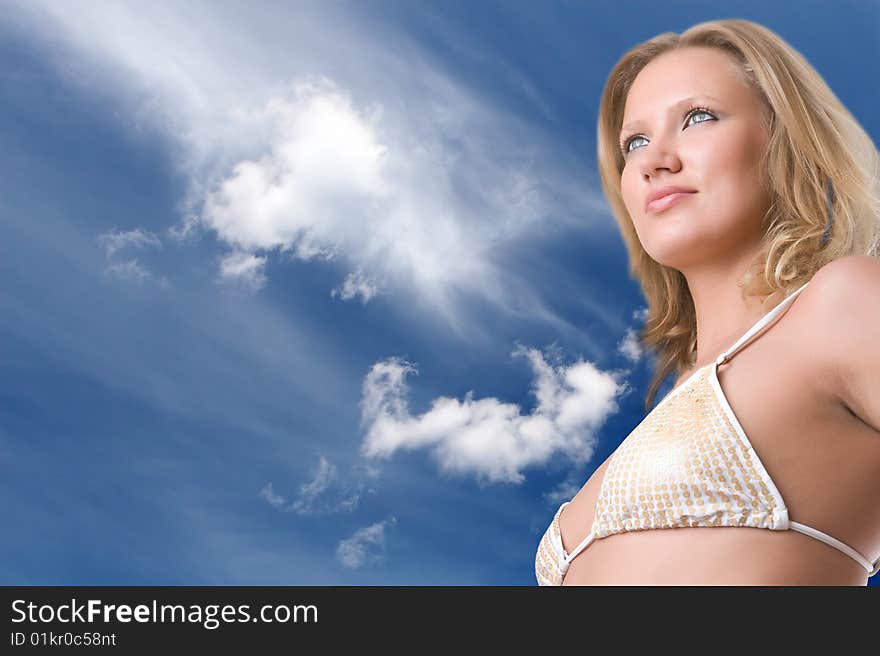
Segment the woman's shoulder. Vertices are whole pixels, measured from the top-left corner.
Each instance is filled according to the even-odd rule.
[[[866,255],[844,255],[831,261],[818,270],[814,277],[818,279],[835,279],[841,275],[847,276],[851,275],[855,275],[860,277],[864,275],[871,275],[872,271],[876,276],[880,270],[880,256]]]
[[[875,284],[880,273],[880,257],[867,255],[847,255],[835,259],[821,267],[812,278],[820,285],[834,285],[843,282],[849,285],[853,284],[858,285],[871,282],[872,277]],[[808,286],[812,286],[812,282]]]
[[[866,255],[850,255],[838,258],[826,264],[815,273],[804,290],[798,303],[801,312],[816,329],[829,328],[837,335],[843,327],[858,330],[858,326],[853,325],[852,318],[871,321],[871,310],[880,307],[880,258]]]

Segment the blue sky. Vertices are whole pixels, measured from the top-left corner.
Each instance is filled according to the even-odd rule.
[[[50,2],[3,2],[0,39],[0,451],[3,526],[10,537],[0,543],[0,580],[9,585],[185,585],[534,585],[534,551],[558,504],[572,496],[639,421],[653,363],[633,345],[645,305],[600,186],[595,164],[596,112],[605,77],[624,51],[651,36],[715,18],[742,17],[771,27],[805,56],[872,136],[880,134],[877,45],[880,40],[880,2],[777,2],[499,2]]]

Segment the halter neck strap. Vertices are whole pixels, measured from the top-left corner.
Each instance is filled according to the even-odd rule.
[[[760,331],[777,317],[799,294],[809,283],[809,281],[792,293],[762,317],[743,335],[728,349],[718,356],[715,362],[716,366],[720,366],[732,358],[737,352],[751,341]]]

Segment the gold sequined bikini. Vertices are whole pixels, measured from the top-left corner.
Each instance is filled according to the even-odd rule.
[[[699,369],[664,398],[627,437],[613,454],[600,487],[591,531],[569,555],[563,549],[558,517],[569,501],[562,503],[542,538],[536,555],[535,568],[538,585],[561,585],[570,562],[593,541],[609,535],[631,531],[684,527],[746,526],[778,530],[796,530],[838,549],[858,562],[872,576],[880,570],[880,558],[873,563],[846,544],[812,527],[790,520],[785,502],[756,453],[726,398],[718,380],[717,367],[726,362],[768,324],[805,288],[806,283],[767,313],[729,349],[711,363]]]

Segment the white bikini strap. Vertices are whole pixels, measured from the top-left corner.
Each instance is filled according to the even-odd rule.
[[[595,534],[591,531],[582,541],[565,559],[566,563],[569,563],[594,540]]]
[[[783,311],[809,283],[809,281],[792,293],[766,314],[755,324],[731,347],[726,351],[719,355],[716,361],[716,365],[720,366],[730,359],[736,352],[742,348],[760,331]]]
[[[593,541],[594,537],[592,530],[570,554],[566,554],[561,544],[561,530],[560,535],[559,546],[562,547],[562,554],[565,567],[584,549]],[[570,500],[563,503],[557,511],[555,520],[558,528],[559,517],[561,514],[563,508],[571,502]]]
[[[850,556],[866,569],[869,577],[877,574],[880,569],[880,558],[874,563],[872,563],[859,553],[848,545],[825,533],[806,525],[791,521],[789,526],[793,529],[818,539]]]

